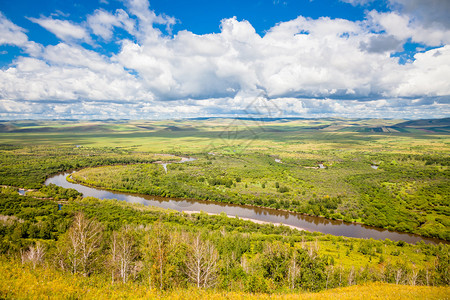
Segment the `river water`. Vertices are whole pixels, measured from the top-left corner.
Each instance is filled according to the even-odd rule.
[[[68,182],[65,178],[71,173],[65,173],[51,177],[45,181],[46,185],[52,183],[65,188],[72,188],[82,193],[85,197],[90,196],[101,199],[115,199],[133,203],[137,203],[171,209],[178,211],[195,212],[203,211],[212,214],[219,214],[223,212],[230,216],[234,216],[258,221],[283,224],[312,232],[316,231],[337,236],[342,236],[360,238],[371,238],[379,240],[389,239],[395,241],[404,241],[410,243],[415,243],[422,240],[427,243],[433,243],[446,242],[438,239],[427,238],[412,234],[397,232],[359,224],[327,219],[321,217],[307,216],[302,214],[277,210],[273,209],[206,201],[182,199],[169,198],[137,194],[130,194],[118,192],[114,192],[85,186]]]

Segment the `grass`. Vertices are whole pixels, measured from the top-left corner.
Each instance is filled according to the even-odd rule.
[[[301,205],[289,208],[297,211],[326,216],[325,211],[312,211],[304,205],[316,194],[318,198],[343,196],[343,204],[336,210],[327,214],[340,213],[349,221],[362,221],[366,224],[444,238],[450,238],[448,225],[449,192],[441,188],[441,194],[426,192],[437,186],[450,185],[448,160],[450,156],[450,132],[424,131],[419,127],[394,127],[403,120],[353,119],[329,118],[309,120],[296,119],[267,121],[263,122],[225,119],[149,121],[97,121],[81,122],[59,121],[21,121],[0,123],[0,144],[10,144],[32,149],[30,145],[39,145],[52,147],[81,145],[95,149],[109,148],[126,150],[130,156],[145,153],[167,153],[199,157],[198,161],[185,166],[183,170],[178,170],[172,165],[168,170],[175,175],[190,174],[217,175],[221,173],[240,177],[243,170],[240,156],[267,157],[260,161],[248,159],[258,172],[248,177],[242,175],[242,181],[229,189],[217,185],[215,193],[227,192],[257,195],[268,193],[278,200],[298,200]],[[213,172],[202,165],[207,153],[213,152],[216,156],[209,156],[220,172]],[[277,179],[291,191],[281,196],[273,186]],[[375,195],[367,188],[359,188],[365,177],[366,186],[373,184],[385,194]],[[426,157],[437,157],[445,163],[425,166]],[[324,170],[313,170],[303,168],[316,166],[318,161],[323,161],[328,168]],[[393,216],[392,211],[385,207],[392,204],[400,215]],[[372,161],[381,165],[377,171],[369,168]],[[375,216],[370,220],[364,220],[363,214]],[[282,160],[283,164],[274,163],[275,157]],[[382,214],[387,220],[379,222]],[[368,206],[372,209],[368,212],[363,210]],[[374,203],[369,202],[378,197]]]
[[[437,166],[427,165],[419,159],[404,160],[404,156],[379,154],[327,153],[309,153],[309,156],[294,156],[282,158],[283,164],[275,162],[275,158],[265,155],[231,155],[199,156],[196,161],[181,165],[170,165],[166,174],[159,165],[129,165],[109,166],[98,168],[87,168],[73,174],[73,178],[79,183],[116,190],[147,194],[208,200],[263,206],[294,211],[333,218],[362,222],[371,225],[404,231],[435,235],[441,238],[450,238],[444,225],[434,225],[435,229],[427,227],[427,221],[446,224],[446,200],[448,176],[447,166]],[[376,159],[381,167],[377,170],[371,169],[370,162]],[[328,169],[314,169],[317,165],[317,161],[323,161]],[[231,183],[218,183],[214,181],[219,178]],[[285,192],[281,192],[281,187],[287,188]]]
[[[0,171],[12,174],[10,168],[20,170],[12,177],[29,178],[34,173],[33,184],[40,184],[43,178],[56,170],[60,171],[76,159],[84,166],[95,160],[102,164],[102,159],[107,157],[116,164],[120,164],[123,158],[140,158],[139,162],[168,159],[153,154],[166,153],[198,157],[197,161],[182,165],[170,164],[168,175],[162,173],[161,166],[151,165],[150,169],[159,168],[163,177],[174,175],[172,182],[177,183],[177,177],[187,173],[191,177],[226,173],[230,178],[243,177],[230,188],[221,185],[210,187],[213,191],[223,193],[229,192],[259,194],[265,193],[291,200],[298,195],[305,204],[315,195],[319,198],[344,194],[351,200],[343,203],[337,211],[356,211],[366,207],[379,209],[381,213],[371,211],[378,220],[399,207],[400,216],[407,224],[410,218],[407,212],[417,213],[422,232],[449,232],[448,208],[450,204],[448,166],[444,163],[426,164],[422,158],[432,157],[444,161],[450,157],[450,133],[444,128],[423,130],[419,127],[394,127],[402,120],[361,120],[339,119],[271,121],[260,122],[224,119],[205,120],[137,121],[96,121],[82,122],[60,121],[32,121],[0,122]],[[450,287],[428,287],[373,283],[329,290],[318,293],[295,292],[287,291],[277,294],[252,294],[192,288],[162,292],[148,289],[145,285],[134,282],[125,284],[111,283],[109,278],[96,275],[87,278],[79,275],[68,275],[48,266],[34,268],[3,257],[0,261],[0,298],[13,299],[47,298],[52,299],[134,299],[138,298],[197,299],[237,299],[244,298],[273,299],[449,299]],[[334,260],[336,268],[370,268],[379,273],[386,265],[406,264],[410,268],[433,268],[436,257],[429,253],[427,246],[362,240],[318,235],[317,240],[319,254]],[[374,181],[384,192],[376,202],[370,188],[363,190],[352,189],[364,183],[369,187]],[[119,172],[132,170],[133,166],[118,166],[89,169],[85,171],[113,170]],[[274,186],[276,180],[289,187],[290,191],[281,195]],[[303,168],[315,165],[322,160],[328,168],[324,170]],[[373,162],[380,165],[379,170],[372,170],[369,165]],[[243,160],[254,168],[243,170]],[[120,212],[126,212],[126,203],[120,203]],[[393,196],[387,205],[380,200]],[[250,230],[260,235],[262,228]],[[281,159],[283,164],[274,163],[275,158]],[[316,243],[311,237],[306,243]],[[355,214],[353,220],[362,221]],[[211,169],[205,164],[211,160]],[[137,205],[135,209],[148,210]],[[74,145],[83,145],[80,150]],[[101,216],[96,210],[93,215]]]
[[[0,259],[0,270],[2,277],[0,284],[0,298],[5,299],[129,299],[253,299],[377,299],[448,299],[450,292],[450,287],[409,286],[381,283],[373,283],[329,290],[317,293],[288,292],[280,294],[254,294],[209,290],[202,290],[193,288],[163,292],[149,289],[145,286],[134,283],[123,284],[119,283],[112,284],[109,279],[98,276],[84,277],[80,275],[72,275],[64,274],[51,268],[44,268],[37,266],[35,270],[30,266],[21,264],[15,261],[8,261]]]
[[[357,269],[361,268],[372,267],[376,269],[380,269],[387,263],[394,265],[404,263],[405,261],[417,267],[426,268],[424,267],[430,266],[434,263],[433,258],[428,255],[417,247],[406,244],[404,246],[400,247],[394,243],[387,244],[380,241],[373,241],[374,245],[371,254],[364,254],[360,251],[362,244],[367,243],[367,240],[342,238],[340,242],[335,240],[327,241],[323,238],[319,238],[318,244],[319,248],[318,253],[321,255],[327,255],[334,258],[335,263],[345,268],[349,268],[353,267]],[[383,262],[379,263],[382,257]]]
[[[386,146],[402,153],[414,153],[417,147],[426,147],[428,152],[435,151],[442,151],[450,142],[448,133],[425,132],[407,128],[405,132],[358,132],[358,127],[370,128],[374,126],[387,126],[395,124],[397,120],[348,120],[344,119],[328,120],[293,120],[286,122],[258,122],[224,119],[213,119],[199,121],[186,120],[180,121],[84,122],[86,123],[49,121],[27,122],[9,122],[9,126],[14,126],[15,130],[3,130],[0,134],[0,143],[26,144],[31,142],[41,144],[75,144],[98,147],[123,145],[127,147],[136,146],[136,150],[157,152],[162,151],[178,151],[192,153],[203,152],[211,147],[219,151],[244,146],[247,151],[261,150],[267,152],[271,151],[280,154],[288,154],[294,151],[312,151],[342,149],[382,151],[386,150]],[[43,131],[43,127],[52,129]],[[344,129],[333,130],[339,127]]]

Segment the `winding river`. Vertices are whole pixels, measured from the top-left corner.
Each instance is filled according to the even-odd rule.
[[[283,211],[267,208],[256,207],[205,201],[186,199],[169,198],[137,194],[131,194],[119,192],[114,192],[85,186],[68,182],[66,178],[71,173],[64,173],[48,178],[45,182],[46,185],[52,183],[65,188],[72,188],[82,193],[85,197],[90,196],[101,199],[115,199],[133,203],[139,203],[145,205],[150,205],[182,212],[198,212],[202,211],[211,214],[219,214],[223,212],[230,216],[253,220],[257,222],[268,222],[276,224],[282,224],[312,232],[316,231],[337,236],[342,236],[360,238],[371,238],[379,240],[389,239],[395,241],[404,241],[410,243],[415,243],[422,240],[427,243],[447,243],[438,239],[428,238],[413,234],[391,231],[384,229],[373,227],[355,223],[348,223],[336,220],[331,220],[320,217],[309,216],[297,213]]]

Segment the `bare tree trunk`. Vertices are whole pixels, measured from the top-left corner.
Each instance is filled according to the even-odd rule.
[[[159,221],[152,226],[152,230],[151,235],[148,236],[146,254],[146,261],[149,274],[149,285],[157,287],[161,290],[165,289],[167,272],[168,259],[171,249],[170,241],[171,237],[165,226]]]
[[[186,261],[186,273],[191,282],[195,283],[197,287],[208,287],[212,286],[214,281],[216,277],[217,268],[218,254],[214,246],[208,241],[204,242],[200,239],[199,233],[193,240],[190,247]]]
[[[134,260],[136,256],[134,249],[134,240],[130,233],[130,229],[123,229],[119,237],[118,250],[118,257],[120,261],[120,277],[122,278],[122,282],[125,284],[128,280]]]
[[[348,280],[348,285],[350,286],[354,284],[354,276],[355,274],[354,267],[352,267],[349,273]]]
[[[418,272],[416,268],[413,268],[411,272],[410,279],[410,285],[415,286],[417,281],[418,273]]]
[[[56,259],[56,263],[61,269],[61,270],[65,271],[67,266],[65,260],[66,252],[64,249],[62,244],[60,244],[57,246]]]
[[[25,265],[26,259],[26,250],[25,252],[22,248],[20,251],[21,262],[23,266],[24,263]]]
[[[117,263],[117,234],[115,231],[112,236],[111,245],[110,261],[111,273],[111,282],[113,285],[114,281],[114,274],[116,269]]]
[[[395,278],[396,284],[399,284],[400,281],[402,276],[402,269],[400,268],[399,267],[395,273]]]
[[[314,259],[315,255],[314,246],[313,248],[312,242],[309,246],[308,253],[309,257],[313,259]]]
[[[334,270],[333,266],[330,266],[330,268],[328,268],[326,274],[327,274],[326,285],[326,289],[328,289],[328,285],[330,276],[332,276],[334,272]]]
[[[158,253],[158,258],[157,256],[159,269],[160,283],[160,288],[162,291],[163,287],[163,277],[164,271],[163,266],[164,268],[165,257],[163,241],[162,239],[158,239],[157,241]]]
[[[295,249],[292,257],[288,272],[288,274],[290,285],[291,290],[294,290],[295,288],[295,281],[298,276],[300,272],[300,268],[297,264],[296,260],[297,256],[297,253]]]
[[[30,246],[28,250],[24,252],[22,250],[21,253],[22,263],[23,263],[27,261],[31,262],[33,266],[33,269],[35,269],[37,264],[40,264],[43,260],[45,254],[45,250],[43,246],[38,242],[35,246]]]
[[[89,275],[91,265],[96,259],[95,255],[98,250],[100,243],[102,229],[100,224],[93,220],[87,219],[82,213],[78,213],[75,217],[74,221],[68,233],[69,243],[70,243],[68,257],[71,264],[73,274],[79,271],[82,271],[84,276]]]

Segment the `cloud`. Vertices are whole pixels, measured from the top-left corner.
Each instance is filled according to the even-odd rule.
[[[371,11],[368,16],[372,27],[380,31],[383,31],[399,40],[403,40],[410,39],[414,42],[421,43],[431,46],[439,46],[450,43],[450,29],[443,28],[442,26],[436,27],[424,27],[421,23],[414,19],[412,19],[406,15],[402,15],[396,12],[392,12],[380,13],[376,11]]]
[[[148,0],[128,0],[123,8],[112,11],[97,9],[79,24],[64,20],[48,18],[29,19],[54,33],[62,42],[44,47],[29,40],[24,29],[17,26],[0,14],[0,43],[8,43],[26,50],[29,56],[18,56],[9,67],[0,70],[0,118],[20,114],[12,107],[18,103],[28,103],[34,110],[20,109],[26,115],[36,112],[48,115],[111,116],[136,118],[243,114],[255,98],[264,95],[266,104],[275,104],[286,116],[320,116],[331,115],[354,116],[405,116],[408,112],[420,116],[439,109],[442,116],[448,113],[450,66],[450,39],[446,30],[421,27],[413,17],[395,12],[370,11],[364,21],[352,21],[325,17],[313,19],[300,16],[293,20],[276,24],[263,35],[257,33],[250,22],[235,17],[221,20],[220,32],[200,35],[184,30],[172,35],[168,30],[164,33],[159,25],[171,27],[177,22],[175,18],[157,14],[149,8]],[[392,54],[401,50],[404,43],[410,39],[436,48],[415,54],[413,62],[402,65]],[[118,43],[120,48],[117,52],[104,56],[82,43],[93,43],[92,38],[105,43]],[[118,29],[126,31],[129,35],[116,35]]]
[[[27,18],[31,21],[41,26],[54,34],[60,39],[67,42],[76,41],[82,41],[87,43],[91,43],[91,38],[86,29],[69,21],[50,18],[39,18],[41,19],[33,18]]]
[[[361,42],[360,45],[361,49],[370,52],[380,53],[387,52],[394,52],[401,51],[402,49],[403,42],[391,35],[377,35],[370,38],[368,43],[366,42]]]
[[[425,27],[444,27],[448,29],[450,28],[450,20],[449,16],[450,10],[450,1],[446,0],[388,0],[387,6],[393,11],[407,16],[408,18],[413,19]],[[365,6],[376,1],[374,0],[341,0],[341,2],[349,3],[354,6]]]
[[[340,0],[343,2],[348,3],[354,6],[361,5],[366,5],[370,3],[376,1],[374,0]]]
[[[380,12],[373,10],[369,13],[369,17],[373,22],[372,26],[377,27],[380,31],[384,31],[398,40],[405,40],[410,38],[413,42],[426,44],[430,46],[439,46],[450,43],[450,1],[446,0],[389,0],[387,6],[391,8],[391,11],[385,12]],[[343,2],[349,3],[355,6],[361,5],[364,6],[375,1],[372,0],[340,0]]]
[[[423,24],[428,27],[437,27],[442,26],[450,30],[450,20],[449,16],[450,12],[450,1],[446,0],[390,0],[391,5],[393,8],[398,10],[402,13],[411,16],[416,19]]]
[[[404,78],[400,84],[389,94],[393,95],[397,95],[405,97],[419,97],[423,95],[431,96],[443,96],[450,104],[450,82],[448,79],[450,75],[450,45],[446,45],[423,53],[419,53],[415,55],[415,60],[408,68],[408,72],[404,73]]]
[[[101,37],[105,40],[110,40],[113,35],[114,27],[122,28],[128,32],[128,33],[133,34],[135,30],[135,21],[129,17],[125,11],[121,9],[116,10],[115,14],[112,14],[104,10],[98,9],[92,15],[88,16],[87,21],[88,25],[94,34]]]
[[[0,45],[6,44],[13,45],[21,47],[28,43],[28,38],[26,34],[24,29],[14,24],[10,21],[0,12]]]
[[[138,31],[136,35],[142,41],[149,41],[157,39],[161,34],[160,30],[154,27],[154,24],[166,25],[166,29],[170,34],[172,26],[176,24],[176,19],[173,17],[167,16],[163,14],[157,15],[154,11],[149,9],[150,4],[148,0],[126,0],[125,3],[130,13],[138,18]]]
[[[0,45],[10,45],[19,47],[25,50],[25,52],[35,55],[38,55],[42,48],[42,47],[34,42],[30,41],[29,40],[26,34],[26,30],[16,25],[9,20],[0,12]]]
[[[105,57],[101,56],[94,52],[80,48],[73,48],[66,44],[46,47],[41,58],[20,57],[13,67],[0,71],[0,99],[19,100],[28,100],[48,102],[66,102],[93,101],[114,101],[123,103],[129,101],[151,101],[153,97],[152,93],[143,89],[142,84],[119,65],[111,62]]]

